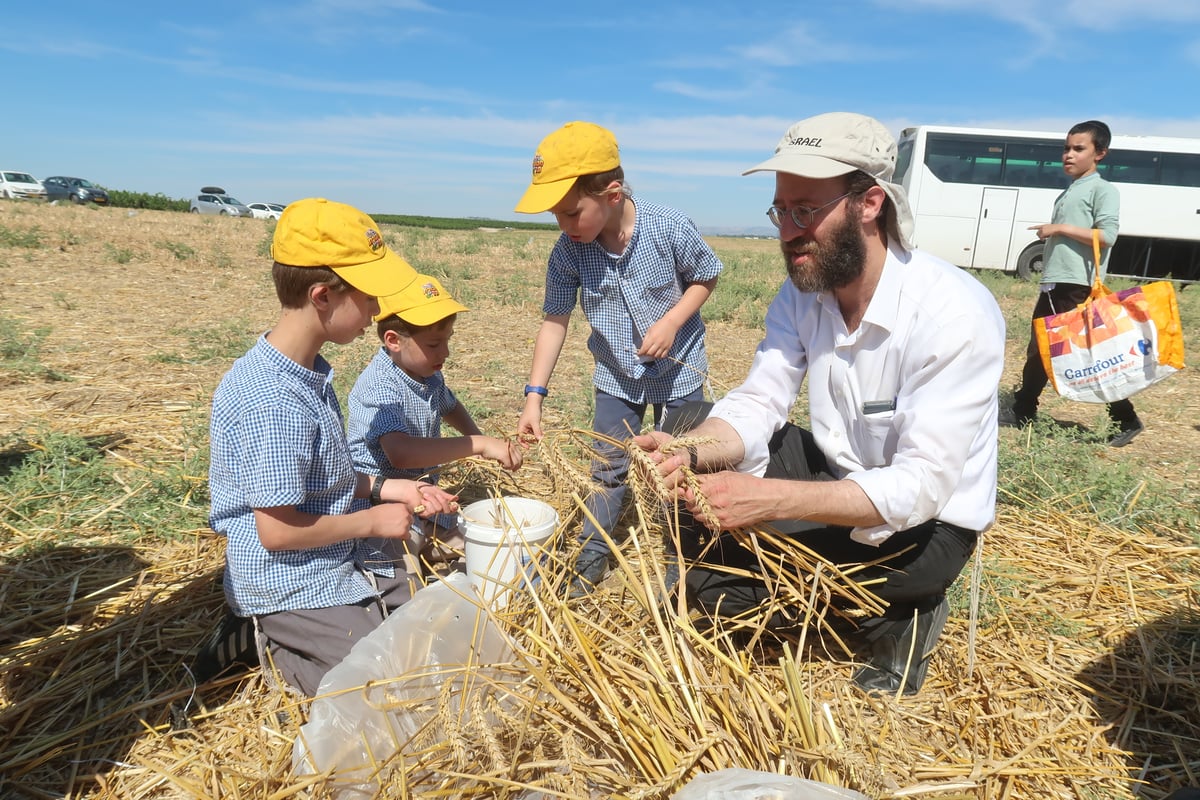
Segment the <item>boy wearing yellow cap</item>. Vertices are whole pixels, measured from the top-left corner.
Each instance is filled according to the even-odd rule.
[[[594,431],[620,441],[639,431],[648,406],[653,409],[655,429],[661,429],[665,414],[688,402],[701,400],[708,369],[704,326],[698,311],[715,287],[722,265],[689,218],[676,210],[636,198],[626,183],[615,136],[600,125],[575,121],[550,134],[540,144],[533,160],[531,183],[515,209],[523,213],[553,212],[562,233],[548,260],[543,309],[545,317],[537,336],[518,432],[541,438],[542,406],[549,394],[549,381],[564,342],[571,312],[580,304],[592,330],[588,345],[596,363],[593,375],[595,391]],[[597,488],[586,504],[598,526],[613,535],[624,497],[628,460],[623,450],[598,440],[592,471]],[[584,523],[572,595],[589,593],[608,569],[612,553],[590,518]]]
[[[437,278],[422,274],[402,292],[381,299],[376,321],[382,346],[358,378],[348,397],[349,422],[347,431],[352,456],[358,470],[372,475],[437,481],[436,469],[442,464],[472,456],[488,457],[510,471],[520,468],[523,456],[517,442],[484,435],[469,412],[447,386],[442,369],[448,357],[457,314],[469,310],[454,299]],[[461,549],[464,543],[453,515],[422,521],[405,547],[413,572],[418,556],[428,562],[444,560],[447,550]],[[457,437],[441,437],[442,421],[462,435]]]
[[[227,372],[214,394],[211,420],[210,525],[227,539],[224,585],[229,608],[238,620],[253,622],[259,657],[268,656],[287,684],[311,697],[325,673],[344,658],[353,644],[381,622],[387,612],[409,599],[408,580],[368,544],[368,539],[407,539],[416,513],[446,513],[456,508],[455,498],[432,484],[375,478],[354,469],[329,364],[318,352],[326,342],[349,343],[362,334],[379,308],[375,297],[400,292],[417,277],[411,266],[387,248],[373,219],[350,206],[315,198],[289,204],[277,224],[272,247],[272,275],[282,310],[276,324]]]

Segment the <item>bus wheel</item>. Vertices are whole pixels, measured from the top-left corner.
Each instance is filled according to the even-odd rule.
[[[1016,266],[1016,271],[1019,278],[1026,281],[1037,280],[1042,271],[1044,245],[1040,242],[1027,247],[1019,256]]]

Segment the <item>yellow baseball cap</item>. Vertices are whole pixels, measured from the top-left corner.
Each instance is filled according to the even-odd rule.
[[[410,285],[417,277],[416,271],[408,262],[388,248],[384,242],[379,227],[368,215],[348,205],[319,198],[308,198],[291,203],[286,207],[276,225],[271,251],[273,261],[293,267],[327,267],[356,289],[368,295],[378,297],[395,294]]]
[[[596,124],[580,121],[568,123],[542,140],[533,158],[531,184],[514,209],[521,213],[539,213],[550,210],[563,199],[580,176],[606,172],[620,166],[618,144],[612,132]]]
[[[454,299],[437,279],[428,275],[419,275],[405,290],[379,299],[380,313],[373,318],[378,322],[390,316],[395,315],[412,325],[425,326],[434,324],[453,314],[470,310]]]

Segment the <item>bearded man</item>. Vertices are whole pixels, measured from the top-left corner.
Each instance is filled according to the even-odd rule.
[[[866,691],[916,693],[925,678],[929,656],[947,618],[946,594],[995,516],[998,426],[997,388],[1003,366],[1005,331],[1002,314],[989,291],[965,271],[912,247],[912,216],[902,186],[892,182],[896,159],[896,141],[878,121],[855,113],[829,113],[802,120],[789,128],[771,158],[744,173],[775,172],[775,196],[767,215],[777,227],[788,277],[767,311],[764,334],[744,383],[712,406],[679,411],[670,427],[677,435],[702,418],[689,435],[714,440],[686,451],[661,452],[670,435],[656,432],[636,438],[692,513],[701,519],[699,503],[677,471],[690,466],[720,535],[701,561],[689,567],[684,588],[690,602],[711,614],[733,619],[756,611],[770,595],[757,554],[739,545],[727,531],[766,523],[836,564],[874,564],[856,574],[887,607],[884,613],[862,623],[855,639],[862,665],[853,680]],[[788,422],[790,410],[807,377],[810,432]],[[797,616],[779,611],[768,622],[775,629],[795,628]]]

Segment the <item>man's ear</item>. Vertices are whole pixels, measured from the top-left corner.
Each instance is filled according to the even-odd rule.
[[[883,210],[886,200],[886,194],[882,188],[876,185],[869,188],[862,196],[862,222],[879,221],[883,216]]]
[[[1107,155],[1108,151],[1107,149],[1103,150],[1096,150],[1095,161],[1098,162],[1102,160]]]

